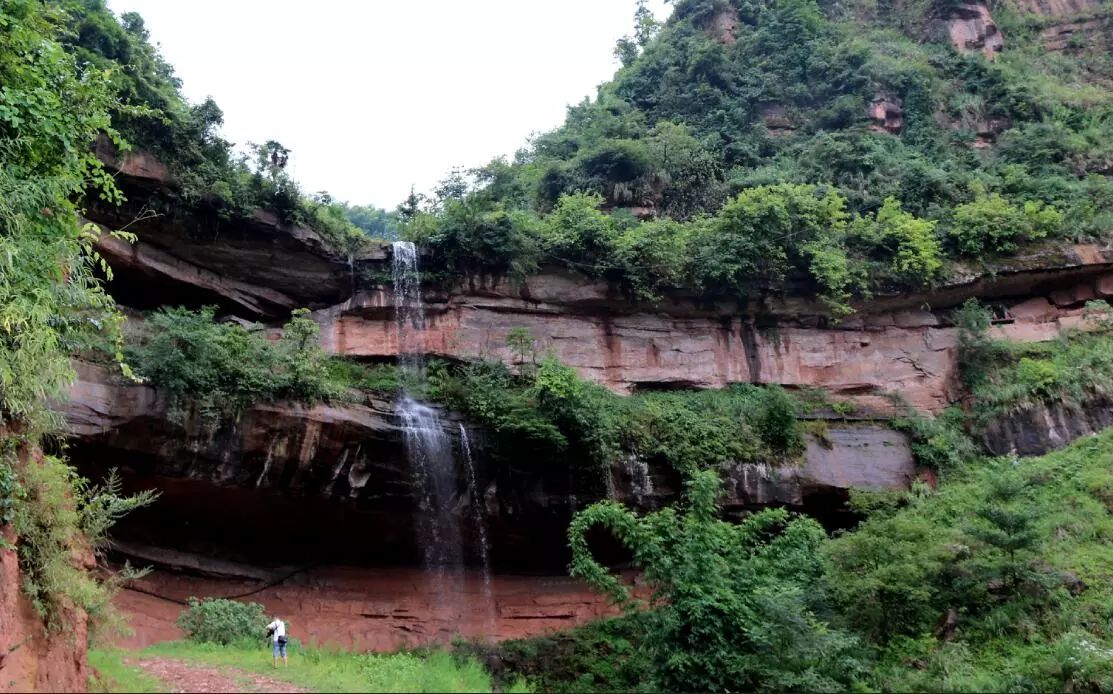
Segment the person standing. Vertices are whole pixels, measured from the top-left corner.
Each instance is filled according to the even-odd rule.
[[[272,622],[267,626],[268,634],[273,638],[273,665],[276,670],[279,656],[283,658],[284,667],[288,667],[287,650],[287,639],[285,622],[276,616]]]

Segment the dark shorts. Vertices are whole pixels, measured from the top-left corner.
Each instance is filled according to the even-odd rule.
[[[284,642],[280,643],[279,641],[275,640],[273,643],[273,657],[286,656],[286,652],[287,644]]]

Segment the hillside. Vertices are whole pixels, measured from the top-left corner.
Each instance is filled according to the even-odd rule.
[[[450,174],[429,196],[413,194],[393,212],[306,194],[285,170],[291,152],[273,140],[240,153],[217,135],[223,114],[213,101],[190,105],[137,15],[112,16],[102,0],[0,0],[0,198],[0,424],[0,619],[0,689],[80,689],[89,675],[86,644],[93,639],[223,665],[255,647],[161,643],[196,636],[179,617],[193,596],[257,601],[290,621],[300,642],[372,652],[453,645],[461,660],[405,653],[387,659],[306,649],[313,681],[379,688],[398,666],[417,683],[464,671],[493,684],[546,690],[1105,690],[1113,686],[1109,559],[1113,369],[1113,21],[1107,4],[1085,0],[906,3],[680,0],[660,26],[641,7],[632,34],[617,43],[618,72],[553,131],[533,138],[513,159]],[[126,674],[120,653],[97,651],[97,667]],[[126,638],[111,631],[121,617],[136,629]],[[124,562],[154,569],[136,578]]]
[[[436,250],[437,262],[451,273],[522,273],[540,265],[559,264],[620,284],[633,293],[650,297],[667,288],[687,288],[709,296],[752,297],[816,291],[840,314],[858,297],[928,286],[949,274],[954,261],[980,261],[1011,254],[1044,238],[1100,240],[1109,232],[1109,29],[1105,4],[1048,5],[1002,3],[992,11],[980,4],[897,4],[735,3],[679,2],[670,20],[625,44],[625,64],[595,99],[570,108],[566,125],[534,139],[511,163],[497,161],[473,171],[471,193],[465,180],[444,188],[427,215],[413,219],[409,234]]]

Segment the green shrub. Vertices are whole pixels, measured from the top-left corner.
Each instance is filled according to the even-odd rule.
[[[989,313],[970,302],[959,314],[960,338],[959,342],[963,379],[972,396],[974,427],[983,427],[997,417],[1024,412],[1040,404],[1078,408],[1113,397],[1113,335],[1108,317],[1108,305],[1103,302],[1089,302],[1085,314],[1090,330],[1065,330],[1057,339],[1048,342],[1019,344],[988,338]]]
[[[1039,458],[984,460],[947,473],[936,493],[909,495],[901,509],[867,518],[858,528],[841,534],[824,547],[830,571],[827,582],[838,611],[837,623],[854,629],[874,645],[873,686],[884,691],[1000,689],[1046,691],[1077,686],[1099,692],[1113,675],[1107,655],[1113,651],[1113,640],[1106,626],[1111,617],[1110,586],[1105,578],[1113,544],[1113,517],[1109,513],[1108,490],[1113,480],[1108,461],[1113,453],[1113,429],[1079,440],[1067,448]]]
[[[588,532],[597,525],[609,531],[633,553],[633,564],[642,571],[642,579],[653,593],[642,645],[651,687],[676,691],[793,690],[845,690],[861,673],[851,636],[828,627],[813,613],[814,601],[821,593],[823,566],[818,553],[826,535],[816,522],[778,510],[759,511],[736,525],[718,519],[720,482],[714,471],[695,472],[687,488],[687,503],[682,514],[671,508],[639,518],[615,502],[601,502],[576,515],[568,532],[573,555],[571,573],[627,606],[633,601],[627,587],[593,558],[587,540]]]
[[[259,402],[278,399],[292,399],[311,403],[344,397],[348,388],[389,393],[397,388],[397,369],[391,365],[365,365],[328,357],[319,345],[319,328],[304,309],[295,310],[277,341],[268,340],[261,328],[246,328],[234,322],[215,322],[215,308],[209,307],[197,311],[180,308],[163,308],[148,317],[135,344],[129,347],[128,354],[137,374],[171,395],[174,411],[180,418],[190,406],[206,417],[229,416]]]
[[[641,646],[644,641],[646,614],[631,614],[623,617],[595,620],[574,629],[520,640],[508,640],[492,645],[469,643],[457,644],[457,651],[499,663],[493,670],[497,682],[505,687],[520,677],[530,682],[536,691],[551,692],[619,692],[652,691],[648,675],[652,668],[646,652]]]
[[[583,379],[571,368],[550,356],[515,375],[502,362],[481,362],[464,365],[436,364],[430,367],[428,396],[462,412],[489,429],[495,454],[533,461],[536,466],[572,459],[585,471],[598,475],[620,460],[632,456],[682,472],[740,462],[791,462],[804,451],[802,430],[796,420],[797,402],[778,386],[762,387],[739,384],[715,391],[649,392],[622,397]]]
[[[966,414],[956,407],[949,407],[934,417],[913,414],[893,420],[893,427],[908,434],[911,440],[911,448],[917,463],[937,471],[956,470],[977,460],[979,456],[979,450],[965,431]]]
[[[959,252],[966,255],[977,257],[986,253],[1003,254],[1015,252],[1022,242],[1037,240],[1059,233],[1062,223],[1062,214],[1054,208],[1035,201],[1028,201],[1018,208],[997,194],[979,197],[972,202],[957,206],[954,210],[950,235]]]
[[[218,598],[207,598],[200,600],[190,597],[189,607],[180,614],[177,623],[189,640],[200,643],[211,643],[227,645],[242,641],[261,640],[268,620],[261,605],[257,603],[247,603]]]
[[[896,198],[888,197],[874,217],[857,217],[849,232],[855,240],[866,245],[868,253],[878,255],[894,278],[913,286],[928,282],[938,275],[943,266],[943,252],[935,231],[936,222],[918,218],[904,211]]]

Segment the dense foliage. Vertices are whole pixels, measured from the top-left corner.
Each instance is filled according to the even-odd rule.
[[[188,608],[180,614],[177,623],[189,640],[201,643],[212,643],[226,645],[242,642],[259,642],[265,634],[264,629],[268,621],[261,604],[218,598],[207,598],[200,600],[190,597]]]
[[[138,376],[148,380],[172,396],[171,408],[178,418],[190,411],[208,419],[233,415],[257,402],[284,399],[312,402],[348,397],[347,388],[391,393],[398,388],[394,367],[371,367],[328,357],[320,347],[318,336],[319,328],[304,309],[295,310],[277,340],[269,340],[262,326],[244,326],[234,321],[220,322],[215,321],[215,308],[208,307],[197,311],[180,308],[163,308],[151,314],[142,322],[128,348],[127,356]]]
[[[94,579],[76,558],[89,551],[98,559],[108,543],[107,531],[120,517],[133,510],[152,503],[158,494],[150,491],[124,497],[114,472],[102,485],[94,485],[80,476],[62,459],[50,456],[19,462],[12,451],[6,451],[0,467],[19,471],[20,485],[12,508],[11,527],[19,541],[16,548],[20,559],[21,588],[50,629],[64,629],[67,610],[76,607],[86,611],[95,636],[104,627],[115,628],[120,626],[111,601],[119,584],[140,575],[127,568],[106,581]]]
[[[1005,339],[993,329],[989,309],[971,301],[959,312],[963,360],[963,377],[971,395],[973,429],[980,430],[998,418],[1021,414],[1039,406],[1062,407],[1079,412],[1094,404],[1108,402],[1113,395],[1113,309],[1103,300],[1088,303],[1081,327],[1065,330],[1054,340],[1046,342],[1016,343]]]
[[[970,690],[1107,690],[1113,683],[1108,653],[1113,652],[1109,588],[1105,568],[1112,559],[1110,497],[1113,482],[1108,463],[1113,450],[1113,432],[1109,431],[1039,459],[990,461],[962,472],[933,495],[908,497],[906,509],[868,519],[859,529],[833,541],[827,550],[832,562],[831,585],[846,621],[877,646],[877,683],[884,688]],[[907,662],[921,663],[920,668],[908,668]]]
[[[1107,178],[1113,104],[1106,86],[1113,70],[1100,34],[1061,54],[1043,51],[1038,34],[1046,23],[1015,3],[994,3],[993,12],[1007,39],[997,60],[955,52],[937,22],[961,13],[952,3],[825,3],[814,0],[690,0],[679,3],[663,27],[640,9],[633,34],[620,41],[616,54],[624,64],[596,96],[570,108],[564,126],[533,139],[511,163],[499,159],[464,176],[455,171],[430,200],[411,199],[404,207],[405,235],[434,249],[434,257],[448,273],[526,273],[541,265],[562,266],[620,283],[636,295],[650,298],[671,287],[745,298],[789,291],[819,294],[844,313],[852,296],[929,285],[945,268],[945,260],[1009,255],[1044,239],[1104,238],[1113,222],[1113,186]],[[871,106],[900,109],[900,123],[886,127],[871,117]]]
[[[588,626],[565,635],[507,643],[496,649],[514,673],[524,674],[547,691],[661,689],[702,690],[744,687],[826,691],[856,688],[889,691],[1105,691],[1113,685],[1110,584],[1107,577],[1113,544],[1113,429],[1043,457],[1028,459],[967,460],[965,468],[947,471],[938,492],[921,485],[906,493],[887,493],[856,501],[855,508],[869,515],[860,526],[829,539],[813,523],[777,511],[760,513],[733,527],[714,516],[715,476],[695,476],[688,511],[667,510],[640,518],[609,501],[580,513],[569,532],[575,556],[571,570],[602,590],[628,601],[629,589],[590,557],[589,528],[604,527],[631,549],[635,565],[644,570],[645,587],[660,599],[650,611]]]
[[[73,351],[92,346],[116,351],[118,317],[93,270],[109,271],[93,248],[98,231],[79,225],[75,201],[84,193],[98,196],[111,205],[121,198],[112,180],[91,151],[99,134],[123,144],[109,119],[116,97],[109,75],[96,67],[78,63],[60,42],[67,17],[54,5],[32,0],[0,0],[0,361],[0,527],[14,531],[23,590],[50,628],[63,628],[62,610],[79,608],[91,615],[93,628],[112,621],[112,583],[99,581],[85,568],[82,555],[102,549],[106,530],[121,513],[150,501],[151,496],[121,497],[115,480],[96,488],[80,478],[60,458],[39,456],[38,444],[58,423],[48,410],[48,400],[62,396],[73,375],[69,357]]]
[[[535,461],[535,465],[562,464],[598,474],[618,461],[632,457],[655,465],[660,464],[682,473],[743,462],[794,462],[803,451],[803,433],[796,417],[799,405],[779,387],[761,387],[739,384],[717,391],[646,392],[624,397],[581,378],[574,370],[549,356],[515,374],[501,362],[482,362],[461,366],[439,365],[431,370],[427,395],[462,412],[494,434],[490,443],[492,454],[506,459]]]
[[[687,504],[682,513],[669,507],[640,519],[617,503],[601,502],[578,514],[568,532],[573,555],[570,572],[624,604],[633,601],[628,588],[595,560],[588,545],[588,532],[597,525],[609,530],[632,551],[633,561],[651,593],[651,610],[645,617],[642,643],[649,669],[642,682],[653,689],[679,691],[792,690],[846,690],[859,674],[851,637],[823,625],[811,607],[819,599],[823,567],[818,552],[826,534],[814,520],[792,516],[783,510],[765,510],[734,524],[718,519],[719,476],[713,471],[694,472],[687,489]]]

